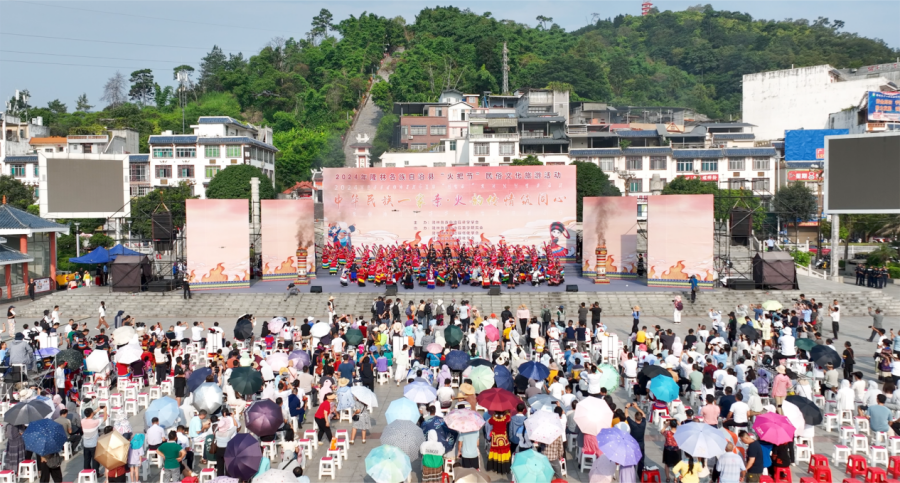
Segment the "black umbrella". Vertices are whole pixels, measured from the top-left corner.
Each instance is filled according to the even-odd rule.
[[[740,329],[740,333],[745,336],[748,340],[753,341],[758,339],[759,335],[757,331],[749,324],[743,324]]]
[[[517,392],[524,393],[528,386],[529,379],[525,376],[520,374],[514,378],[514,382],[515,388]]]
[[[6,423],[14,425],[26,425],[44,418],[53,412],[49,405],[35,400],[23,403],[19,403],[10,408],[5,414],[3,419]]]
[[[815,426],[822,423],[823,419],[823,415],[821,410],[813,401],[801,396],[796,395],[792,396],[787,396],[786,401],[796,405],[800,410],[806,423],[806,424]]]
[[[470,359],[468,362],[467,366],[470,367],[476,367],[481,366],[492,367],[491,363],[488,361],[484,359],[478,358],[474,359]]]
[[[188,388],[189,392],[193,392],[195,390],[201,385],[206,382],[206,377],[212,374],[211,368],[207,367],[203,367],[194,371],[188,378],[186,383]]]
[[[239,367],[232,370],[231,376],[228,381],[236,392],[242,395],[250,395],[254,394],[262,388],[263,382],[261,373],[250,367]]]
[[[57,364],[62,364],[60,363],[66,362],[71,369],[76,369],[81,368],[82,362],[83,364],[84,357],[82,352],[70,349],[68,349],[59,352],[56,356]]]
[[[237,321],[234,332],[234,339],[242,341],[252,338],[252,330],[253,328],[251,320],[246,318],[243,318]]]
[[[671,373],[667,370],[658,365],[645,365],[642,369],[641,373],[642,373],[651,379],[656,376],[660,375],[668,377],[672,377]]]
[[[842,366],[841,365],[842,358],[836,351],[825,345],[818,345],[809,351],[810,356],[810,360],[820,367],[826,367],[827,364],[832,364],[834,368]]]

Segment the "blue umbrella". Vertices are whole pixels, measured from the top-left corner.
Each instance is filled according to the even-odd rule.
[[[639,445],[631,435],[617,428],[608,428],[602,430],[596,436],[599,448],[608,459],[622,466],[629,466],[636,465],[642,455]]]
[[[188,378],[186,382],[189,392],[195,391],[198,387],[206,382],[206,377],[212,374],[211,368],[207,367],[203,367],[194,371]]]
[[[60,352],[59,349],[50,347],[51,348],[47,348],[41,349],[36,352],[37,356],[41,358],[53,357]]]
[[[430,430],[435,430],[438,438],[438,442],[442,444],[447,452],[453,450],[456,446],[458,439],[458,433],[447,426],[442,418],[438,417],[433,417],[422,424],[422,430],[426,437]]]
[[[467,367],[477,367],[482,366],[491,367],[491,363],[488,361],[482,358],[473,358],[475,359],[470,359],[467,364]]]
[[[540,362],[529,361],[519,366],[518,373],[530,379],[538,381],[543,380],[549,377],[550,371],[548,367]]]
[[[678,398],[679,394],[679,386],[671,377],[661,376],[655,376],[651,381],[650,390],[657,399],[667,402],[670,402]]]
[[[550,482],[554,475],[554,471],[551,466],[549,461],[546,456],[531,449],[518,453],[511,467],[511,471],[516,481],[525,482]]]
[[[527,403],[529,407],[536,411],[546,408],[552,411],[556,407],[556,403],[561,402],[555,398],[548,394],[538,394],[527,399]]]
[[[418,404],[427,404],[435,400],[437,396],[435,388],[428,384],[423,382],[414,382],[404,387],[404,397]]]
[[[467,366],[469,360],[469,356],[465,353],[461,351],[457,350],[451,350],[445,357],[445,363],[451,370],[458,371],[463,371]]]
[[[416,403],[404,397],[391,402],[385,413],[385,417],[388,424],[389,424],[398,419],[402,419],[417,423],[421,416],[421,414]]]
[[[496,387],[509,391],[514,393],[514,380],[509,370],[504,366],[498,365],[494,367],[494,380]]]
[[[28,428],[24,431],[22,436],[25,444],[25,449],[42,456],[61,452],[64,444],[68,439],[65,429],[57,422],[47,419],[42,419],[29,424]]]
[[[167,396],[152,401],[145,412],[145,422],[147,427],[151,426],[153,417],[159,418],[159,425],[164,428],[173,427],[180,418],[181,411],[176,400]]]

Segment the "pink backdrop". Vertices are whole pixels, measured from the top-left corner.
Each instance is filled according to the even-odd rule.
[[[187,255],[187,272],[190,278],[192,290],[249,287],[249,200],[208,200],[190,199],[186,201]]]
[[[714,221],[713,216],[714,200],[713,195],[660,195],[648,197],[648,286],[667,286],[685,288],[690,286],[688,279],[692,275],[696,275],[702,287],[711,288],[714,277]]]
[[[301,199],[297,200],[261,200],[262,271],[264,280],[295,280],[297,274],[296,253],[299,246],[307,247],[306,268],[311,277],[315,277],[314,211],[313,199]]]
[[[442,243],[457,241],[467,244],[485,242],[550,246],[551,250],[572,257],[575,250],[574,228],[576,216],[575,182],[576,170],[573,166],[525,166],[520,167],[402,168],[373,168],[369,169],[337,168],[324,170],[324,212],[327,225],[327,241],[346,244],[349,239],[355,245],[391,245],[404,242],[427,243],[431,240]]]
[[[596,275],[596,255],[595,250],[601,240],[605,240],[607,251],[606,273],[608,278],[636,278],[637,265],[637,197],[588,197],[583,199],[583,255],[582,260],[583,276],[590,278]]]

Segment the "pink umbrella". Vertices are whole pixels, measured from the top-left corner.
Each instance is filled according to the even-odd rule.
[[[485,328],[485,332],[486,338],[492,341],[499,341],[499,330],[495,326],[490,324],[486,324]]]
[[[426,345],[426,350],[428,353],[435,354],[440,354],[443,350],[443,346],[440,344],[436,343],[432,343],[427,346]]]
[[[612,426],[613,413],[606,402],[601,399],[593,397],[589,397],[580,401],[575,411],[574,420],[579,429],[586,435],[596,435],[602,430]]]
[[[279,353],[274,353],[267,357],[266,361],[272,369],[274,371],[279,371],[283,368],[288,366],[289,362],[287,353],[277,352]]]
[[[783,444],[793,440],[795,432],[795,427],[786,416],[775,413],[765,413],[756,417],[754,423],[753,428],[761,440],[777,445]]]
[[[285,319],[279,317],[275,317],[268,322],[269,331],[277,334],[283,327],[285,323]]]
[[[449,428],[461,433],[477,431],[485,424],[485,420],[478,412],[468,409],[456,409],[447,414],[444,420],[446,424]]]

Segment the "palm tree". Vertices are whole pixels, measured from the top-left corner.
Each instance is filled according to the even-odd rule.
[[[897,249],[888,244],[880,244],[874,251],[870,252],[867,258],[867,263],[884,266],[890,260],[898,257],[898,253]]]

